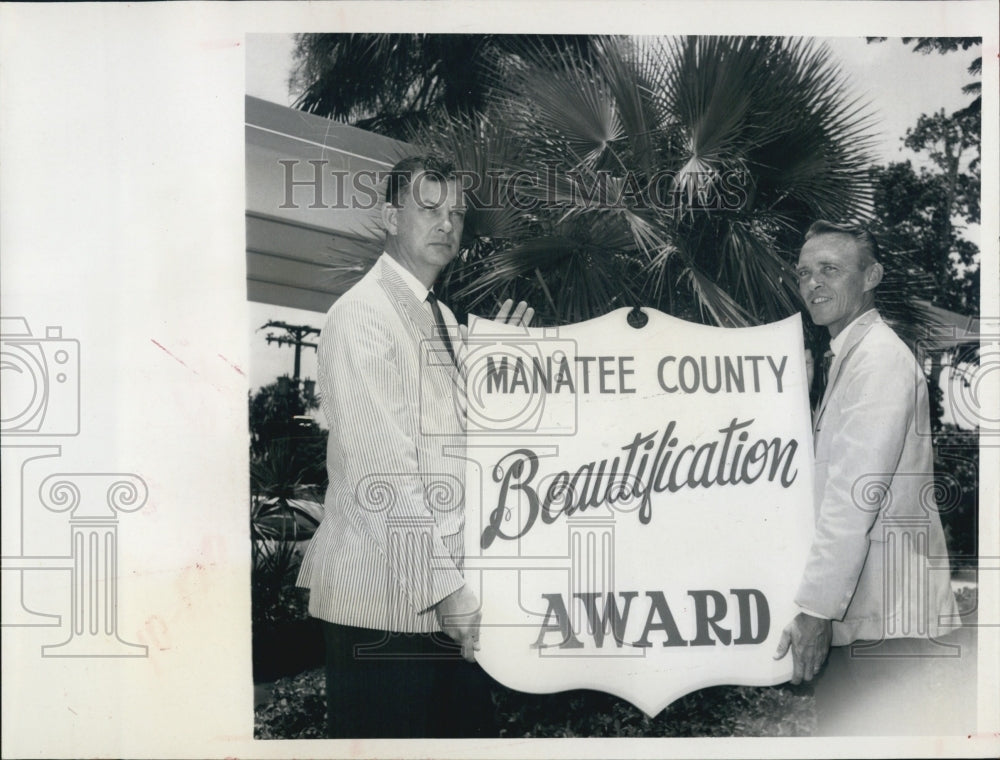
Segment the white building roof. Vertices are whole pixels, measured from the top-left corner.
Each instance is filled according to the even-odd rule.
[[[345,288],[353,273],[344,269],[344,261],[374,262],[382,246],[376,188],[379,172],[385,172],[398,160],[414,150],[405,143],[247,95],[245,110],[246,159],[247,293],[251,301],[325,312]]]

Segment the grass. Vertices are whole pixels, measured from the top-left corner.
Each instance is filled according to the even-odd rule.
[[[654,718],[650,718],[629,703],[606,693],[582,690],[543,695],[529,695],[507,690],[494,693],[503,737],[695,737],[748,736],[809,736],[815,728],[815,713],[811,687],[784,686],[774,687],[717,686],[694,692],[674,702]]]
[[[501,738],[532,737],[644,737],[809,736],[815,728],[815,713],[811,687],[784,685],[772,687],[717,686],[695,692],[676,701],[654,718],[650,718],[629,703],[602,692],[580,690],[541,695],[531,695],[500,688],[494,690],[493,696]],[[325,684],[324,669],[320,668],[274,682],[269,699],[255,710],[255,739],[322,738],[325,721]]]

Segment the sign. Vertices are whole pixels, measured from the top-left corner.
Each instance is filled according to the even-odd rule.
[[[650,309],[641,310],[649,322],[637,329],[627,322],[628,308],[565,328],[515,328],[472,318],[467,355],[468,451],[466,543],[466,576],[482,603],[480,663],[489,674],[512,689],[537,693],[579,688],[601,689],[628,700],[651,716],[685,693],[716,684],[773,685],[791,677],[791,658],[772,660],[783,627],[796,613],[793,598],[812,538],[812,447],[801,323],[798,315],[761,328],[723,329],[689,323]]]

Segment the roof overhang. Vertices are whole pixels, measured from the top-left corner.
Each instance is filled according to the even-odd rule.
[[[933,305],[927,301],[918,301],[919,305],[927,312],[934,324],[929,331],[927,337],[921,341],[924,350],[937,351],[951,350],[963,345],[976,344],[981,342],[981,322],[978,317],[962,315]]]
[[[249,96],[245,98],[247,296],[251,301],[325,312],[350,283],[363,273],[380,252],[384,236],[381,230],[378,188],[379,180],[393,164],[412,150],[409,144]]]

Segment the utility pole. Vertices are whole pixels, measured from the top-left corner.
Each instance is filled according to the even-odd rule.
[[[305,341],[304,338],[310,335],[319,335],[320,329],[305,325],[292,325],[279,321],[269,321],[259,329],[270,328],[279,328],[285,330],[285,335],[267,334],[266,339],[267,344],[276,343],[280,345],[289,344],[295,347],[293,380],[298,381],[300,373],[300,362],[301,350],[303,346],[316,349],[318,344]]]

